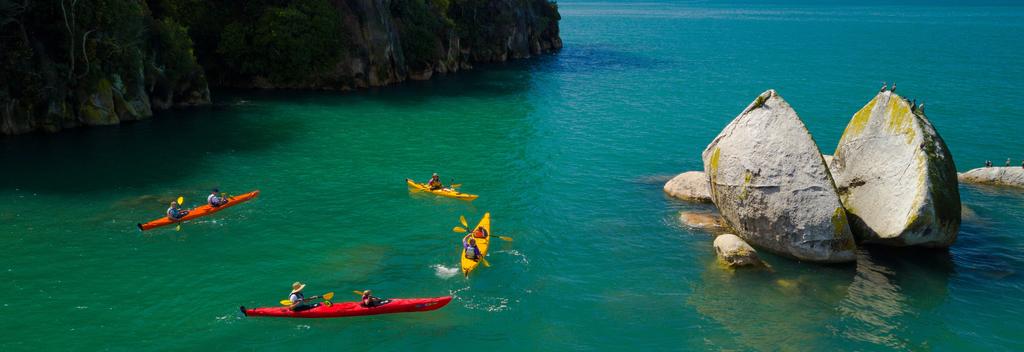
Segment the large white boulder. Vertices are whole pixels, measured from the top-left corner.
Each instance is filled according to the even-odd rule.
[[[1019,187],[1024,188],[1024,167],[1014,167],[987,167],[974,169],[964,173],[959,174],[958,178],[959,182],[967,183],[997,185]]]
[[[689,171],[678,175],[671,179],[664,185],[663,190],[669,195],[673,197],[689,201],[700,202],[711,202],[710,192],[708,186],[705,174],[701,171]]]
[[[756,250],[749,245],[739,237],[733,234],[723,234],[716,237],[713,243],[717,256],[722,262],[731,267],[756,266],[761,266],[764,264],[757,254]]]
[[[892,92],[883,91],[854,115],[844,132],[836,149],[831,167],[839,192],[850,219],[851,228],[861,241],[896,246],[909,246],[948,247],[955,241],[961,220],[960,201],[956,170],[951,154],[941,138],[924,114],[907,100]]]
[[[850,262],[855,260],[855,243],[830,173],[818,148],[805,126],[792,108],[772,89],[761,94],[712,141],[703,153],[703,160],[712,199],[729,225],[741,237],[755,246],[802,260],[818,262]]]

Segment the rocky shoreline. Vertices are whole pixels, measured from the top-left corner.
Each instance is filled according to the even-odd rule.
[[[1024,188],[1024,167],[1009,166],[1007,167],[986,167],[973,169],[963,173],[958,174],[959,182],[971,184],[978,184]]]
[[[155,110],[211,104],[210,87],[337,90],[342,91],[395,84],[409,80],[426,80],[435,76],[472,68],[474,63],[488,63],[527,58],[560,50],[562,46],[558,24],[560,17],[556,4],[545,0],[519,0],[441,2],[366,0],[247,3],[186,2],[170,0],[162,2],[85,3],[73,8],[50,2],[32,2],[1,14],[4,33],[18,34],[0,38],[0,127],[0,134],[7,135],[39,131],[52,132],[67,128],[113,124],[150,118]]]

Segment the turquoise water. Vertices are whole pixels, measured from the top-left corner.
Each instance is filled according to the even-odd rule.
[[[948,252],[863,250],[856,266],[833,267],[804,264],[765,254],[775,271],[729,273],[716,266],[710,235],[680,225],[677,213],[708,208],[665,198],[660,187],[672,174],[701,167],[700,152],[714,136],[760,92],[773,87],[797,109],[825,153],[831,153],[849,117],[872,97],[883,81],[897,81],[901,94],[925,101],[928,114],[949,145],[961,172],[992,160],[1024,159],[1019,93],[1024,87],[1024,7],[969,7],[798,5],[779,6],[561,1],[564,50],[559,54],[391,88],[345,94],[326,92],[215,92],[216,107],[169,112],[147,122],[0,139],[0,281],[0,350],[452,350],[625,350],[1022,350],[1024,194],[999,188],[962,187],[965,216],[959,240]],[[274,305],[296,280],[307,282],[310,294],[334,290],[344,300],[351,290],[372,288],[380,295],[398,297],[455,295],[449,307],[431,313],[320,320],[242,318],[236,307]],[[193,205],[213,186],[236,193],[260,188],[260,199],[183,226],[140,233],[133,224],[160,216],[169,200],[182,193]],[[472,221],[491,211],[494,232],[515,239],[492,247],[490,267],[478,269],[468,280],[455,274],[459,236],[450,231],[463,213]],[[423,180],[436,171],[482,197],[471,203],[410,194],[402,181],[407,176]]]

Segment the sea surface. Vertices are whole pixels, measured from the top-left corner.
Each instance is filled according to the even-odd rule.
[[[815,3],[593,2],[560,1],[565,49],[557,54],[397,86],[357,92],[215,91],[213,107],[165,112],[146,122],[0,138],[0,350],[162,351],[167,350],[478,350],[770,350],[877,351],[883,350],[1024,351],[1024,191],[961,185],[964,219],[957,243],[947,251],[862,249],[856,266],[826,266],[802,263],[762,253],[774,270],[729,272],[716,265],[711,235],[678,222],[679,211],[710,211],[710,207],[668,199],[660,188],[673,174],[702,168],[700,153],[713,137],[762,91],[774,88],[797,110],[825,154],[832,152],[849,118],[875,95],[883,81],[898,83],[898,93],[926,104],[927,114],[953,152],[958,170],[1024,158],[1024,8],[1016,6]],[[271,306],[287,295],[292,281],[306,282],[308,295],[334,291],[337,301],[358,299],[351,291],[369,289],[384,297],[455,296],[449,307],[431,313],[309,320],[242,317],[237,307]],[[201,203],[212,186],[236,194],[259,188],[259,199],[184,225],[140,232],[134,224],[160,217],[170,200],[182,194],[190,206]],[[466,279],[457,273],[460,234],[451,231],[463,214],[473,223],[487,211],[493,215],[493,233],[514,239],[493,244],[488,262]],[[409,193],[403,178],[427,179],[433,171],[481,197],[473,203]]]

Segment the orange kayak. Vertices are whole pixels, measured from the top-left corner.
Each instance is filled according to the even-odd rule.
[[[177,220],[172,220],[166,216],[149,222],[137,224],[137,227],[142,231],[186,221],[197,218],[213,214],[219,211],[250,200],[258,196],[260,191],[256,190],[251,192],[235,196],[228,197],[228,202],[215,208],[208,204],[203,205],[190,210],[188,214]]]

